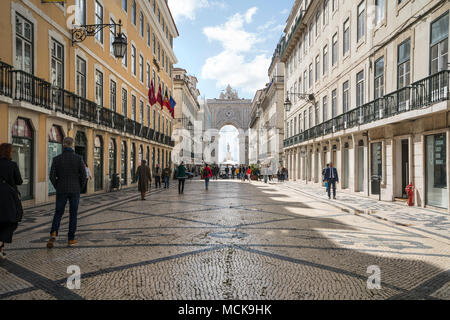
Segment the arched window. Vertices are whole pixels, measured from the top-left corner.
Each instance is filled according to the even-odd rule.
[[[121,179],[123,180],[122,182],[125,186],[127,183],[127,145],[125,141],[123,141],[121,145]]]
[[[141,145],[140,144],[139,151],[139,166],[144,158],[143,150],[143,146]]]
[[[75,153],[81,156],[85,162],[86,164],[87,162],[87,141],[85,133],[81,131],[78,131],[75,138]]]
[[[103,143],[102,138],[101,136],[97,136],[95,137],[94,146],[94,158],[93,156],[94,164],[94,187],[95,191],[97,191],[103,189]]]
[[[131,154],[130,164],[131,170],[131,182],[134,183],[136,182],[136,176],[135,178],[136,168],[136,148],[135,143],[132,143]]]
[[[23,200],[33,199],[33,159],[34,155],[33,153],[34,135],[29,119],[18,118],[12,128],[13,159],[17,163],[23,180],[23,184],[17,187],[21,193],[22,199]]]
[[[112,178],[112,177],[116,172],[117,171],[116,168],[117,161],[115,160],[117,159],[116,152],[116,143],[115,139],[110,139],[109,146],[109,177]]]
[[[146,157],[147,165],[150,166],[150,149],[148,145],[147,148],[147,155]]]
[[[48,135],[48,176],[49,176],[53,159],[53,158],[62,153],[62,149],[63,136],[61,127],[53,125],[50,130],[50,131]],[[48,193],[51,195],[56,193],[56,190],[51,182],[49,180],[48,187]]]

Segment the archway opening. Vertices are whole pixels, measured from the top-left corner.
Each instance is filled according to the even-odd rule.
[[[224,125],[219,132],[219,154],[218,152],[219,158],[218,157],[219,163],[230,163],[234,162],[238,164],[240,163],[239,150],[239,131],[235,126],[231,125]]]

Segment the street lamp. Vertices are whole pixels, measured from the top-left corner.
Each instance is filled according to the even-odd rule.
[[[119,23],[107,24],[80,25],[75,27],[72,31],[72,44],[84,41],[87,36],[95,36],[99,32],[105,28],[114,28],[119,27],[118,33],[114,35],[114,40],[112,44],[113,48],[114,56],[121,59],[125,56],[127,48],[127,41],[124,35],[121,31],[121,20],[119,20]]]
[[[287,96],[285,101],[284,104],[286,112],[289,112],[291,108],[292,104],[289,98],[289,95],[293,95],[299,97],[297,98],[305,100],[309,102],[313,102],[315,101],[315,97],[314,94],[293,93],[291,93],[287,92],[286,94]]]

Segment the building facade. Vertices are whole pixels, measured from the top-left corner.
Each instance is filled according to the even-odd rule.
[[[250,130],[249,135],[249,162],[255,164],[259,164],[269,169],[270,174],[275,173],[283,165],[282,161],[283,157],[284,123],[284,64],[280,60],[279,51],[280,47],[278,47],[274,54],[271,65],[268,70],[269,82],[264,89],[257,91],[253,100],[249,126]]]
[[[4,41],[0,51],[0,141],[14,144],[14,159],[18,164],[25,182],[20,188],[26,206],[53,201],[55,191],[48,178],[52,158],[62,151],[62,140],[66,135],[75,139],[75,152],[81,155],[91,171],[93,179],[88,182],[88,193],[103,192],[109,189],[111,178],[114,174],[119,174],[124,185],[129,187],[135,183],[135,172],[140,160],[146,159],[153,168],[156,163],[169,166],[173,145],[171,134],[173,122],[169,110],[157,104],[150,106],[148,92],[151,81],[164,93],[173,94],[172,65],[177,62],[173,49],[173,39],[179,35],[166,1],[162,0],[117,0],[113,1],[97,0],[69,0],[65,3],[43,3],[39,0],[9,0],[2,3],[0,38]],[[113,53],[114,27],[101,29],[93,36],[89,36],[81,42],[72,43],[72,25],[103,24],[117,24],[120,20],[122,24],[121,32],[127,37],[127,51],[124,59],[117,59]]]
[[[179,68],[174,68],[174,97],[178,106],[175,110],[174,137],[176,142],[176,146],[174,150],[174,162],[179,163],[184,162],[188,169],[192,169],[194,167],[198,167],[202,165],[202,146],[201,133],[203,129],[202,123],[198,123],[199,115],[201,111],[199,100],[200,92],[196,87],[198,82],[197,77],[187,74],[186,70]]]
[[[389,201],[406,197],[405,188],[411,181],[415,188],[415,205],[449,209],[449,151],[450,147],[448,62],[449,2],[434,0],[399,1],[367,0],[357,1],[325,0],[317,1],[295,0],[285,30],[285,35],[280,41],[281,59],[286,65],[285,79],[286,97],[293,103],[286,109],[284,151],[290,179],[319,184],[322,182],[322,170],[329,161],[337,167],[340,178],[339,189]]]

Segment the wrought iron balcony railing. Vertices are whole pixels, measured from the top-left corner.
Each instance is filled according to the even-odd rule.
[[[348,129],[372,122],[387,118],[413,110],[420,109],[442,101],[449,100],[449,80],[450,70],[445,70],[413,83],[409,86],[385,95],[370,102],[346,112],[311,128],[294,136],[288,138],[283,141],[284,148],[300,143],[343,130]]]
[[[12,98],[13,80],[13,72],[12,74],[13,67],[1,61],[0,62],[0,95],[6,96]]]

